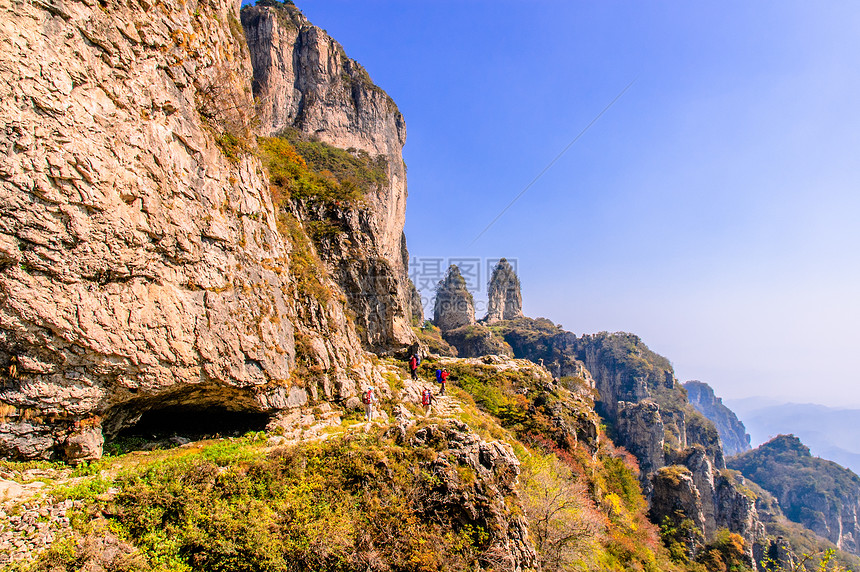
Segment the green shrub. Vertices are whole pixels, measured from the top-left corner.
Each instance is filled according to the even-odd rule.
[[[488,531],[475,523],[463,524],[435,508],[432,514],[427,513],[440,484],[439,477],[423,468],[425,462],[445,452],[424,447],[401,447],[382,437],[362,434],[301,445],[264,455],[252,438],[217,442],[196,453],[174,456],[122,472],[112,484],[118,490],[111,499],[97,495],[110,484],[94,478],[82,489],[69,490],[70,496],[84,500],[90,515],[106,514],[108,528],[137,547],[149,566],[159,570],[264,571],[334,570],[363,570],[383,564],[393,570],[472,570],[479,555],[488,548]],[[50,561],[67,564],[81,561],[81,543],[69,540],[57,545]],[[454,473],[467,486],[473,486],[477,475],[451,457]]]

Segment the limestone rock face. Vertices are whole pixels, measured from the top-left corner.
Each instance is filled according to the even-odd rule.
[[[750,450],[750,437],[746,432],[746,428],[733,412],[723,404],[721,398],[716,397],[713,390],[708,384],[698,381],[689,381],[682,384],[687,391],[689,402],[701,413],[715,424],[720,436],[724,455],[731,456]]]
[[[756,508],[755,499],[742,491],[740,487],[744,485],[743,476],[730,476],[724,472],[717,472],[714,481],[714,494],[715,520],[717,528],[726,528],[740,535],[744,538],[750,565],[754,559],[753,548],[757,541],[762,541],[766,537],[765,527],[760,519]]]
[[[366,70],[346,55],[344,49],[323,30],[313,25],[293,5],[245,7],[241,14],[253,67],[253,84],[262,135],[272,135],[292,128],[325,143],[371,156],[385,163],[388,183],[368,192],[366,206],[337,213],[324,213],[347,231],[346,236],[320,250],[321,256],[346,294],[368,346],[375,351],[408,346],[416,341],[411,329],[412,294],[407,271],[408,258],[403,231],[407,196],[406,169],[401,152],[406,139],[405,122],[393,100],[371,80]]]
[[[473,297],[467,288],[466,282],[456,265],[450,265],[446,276],[437,286],[433,322],[444,332],[476,323]]]
[[[599,334],[584,335],[574,341],[579,357],[594,377],[597,389],[601,397],[601,411],[611,422],[617,415],[619,401],[637,402],[653,396],[650,388],[663,386],[669,389],[674,387],[674,375],[668,360],[649,351],[635,335],[623,333],[609,334],[604,332]],[[632,368],[627,353],[633,353],[639,358]]]
[[[705,516],[701,509],[701,498],[698,490],[695,485],[692,473],[685,467],[673,465],[661,468],[653,477],[653,491],[650,510],[650,515],[653,522],[663,522],[666,517],[677,523],[678,519],[685,518],[691,520],[697,530],[691,532],[691,536],[684,539],[688,552],[688,556],[693,557],[702,546],[704,539],[701,533],[705,528]]]
[[[712,463],[703,447],[695,446],[686,450],[676,459],[676,463],[687,467],[691,472],[694,484],[700,495],[701,507],[704,518],[705,526],[703,530],[706,539],[712,539],[717,527],[715,511],[719,508],[715,506],[716,500],[715,495],[714,472]]]
[[[64,446],[65,458],[72,462],[77,462],[97,459],[101,457],[104,443],[104,438],[100,427],[93,427],[91,428],[85,428],[70,435],[66,439]]]
[[[231,137],[253,147],[252,66],[238,19],[238,1],[97,4],[71,0],[47,3],[23,2],[0,19],[0,112],[0,143],[5,152],[0,162],[0,318],[0,455],[44,458],[93,449],[98,438],[75,444],[77,421],[109,435],[139,418],[142,412],[171,402],[271,412],[300,399],[290,393],[291,375],[300,361],[316,374],[305,386],[311,397],[346,399],[372,370],[340,298],[316,301],[298,289],[289,264],[292,245],[279,233],[266,177],[256,157],[228,148]],[[397,221],[405,197],[394,194],[392,198],[393,219],[367,222],[384,236]],[[396,254],[403,257],[398,232]]]
[[[658,404],[648,401],[633,403],[621,401],[618,405],[618,417],[617,424],[620,443],[636,456],[639,461],[643,479],[650,473],[665,465],[664,450],[664,428]]]
[[[508,261],[502,258],[496,266],[491,277],[488,290],[488,314],[485,321],[492,323],[502,320],[510,320],[522,317],[522,299],[520,282],[515,272]]]

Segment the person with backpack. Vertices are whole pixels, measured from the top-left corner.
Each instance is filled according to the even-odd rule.
[[[442,369],[439,375],[440,381],[441,386],[440,395],[445,395],[445,390],[447,381],[450,374],[446,369]]]
[[[420,362],[418,358],[415,354],[412,354],[408,361],[411,374],[412,381],[418,381],[417,369]]]
[[[369,387],[363,394],[362,400],[365,406],[366,421],[372,422],[374,405],[379,402],[372,387]]]
[[[424,408],[425,413],[425,417],[429,416],[432,408],[432,404],[436,401],[435,397],[432,392],[429,388],[425,388],[422,392],[421,401]]]

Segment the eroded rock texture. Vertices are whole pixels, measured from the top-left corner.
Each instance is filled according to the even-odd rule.
[[[407,195],[406,168],[401,154],[407,136],[405,122],[393,100],[372,82],[365,68],[347,56],[342,46],[320,29],[314,26],[293,6],[247,6],[240,14],[248,42],[254,74],[253,90],[257,101],[261,134],[272,135],[293,129],[322,142],[358,153],[366,153],[386,166],[387,183],[374,188],[366,196],[366,204],[360,207],[343,206],[332,212],[305,212],[307,217],[334,221],[347,232],[327,242],[319,253],[348,298],[366,345],[378,353],[414,344],[411,322],[413,312],[412,287],[407,276],[408,256],[403,232]]]
[[[488,314],[485,321],[492,323],[502,320],[510,320],[522,317],[522,299],[520,281],[507,259],[502,258],[496,266],[489,282],[488,295]]]
[[[0,454],[21,457],[94,456],[102,431],[111,434],[138,419],[144,411],[176,403],[233,410],[278,411],[313,398],[346,399],[372,372],[344,302],[348,295],[330,282],[331,298],[321,299],[299,289],[291,273],[290,255],[293,247],[279,232],[265,174],[252,152],[255,134],[251,60],[239,21],[239,2],[218,0],[210,2],[100,3],[70,1],[5,5],[0,23],[0,114],[2,155],[0,181],[0,364],[4,372],[0,394]],[[357,226],[378,232],[386,257],[368,256],[389,270],[382,292],[396,298],[402,286],[397,277],[403,259],[402,216],[405,182],[397,190],[382,190]],[[398,340],[394,317],[379,329],[390,339]],[[297,391],[293,371],[300,361],[308,374]]]
[[[537,557],[528,535],[528,523],[519,512],[517,486],[520,464],[509,444],[499,441],[484,441],[460,421],[451,421],[445,424],[431,425],[418,429],[409,442],[414,446],[438,446],[444,444],[449,455],[441,455],[421,468],[436,477],[439,484],[433,494],[434,503],[427,508],[429,513],[437,512],[451,514],[458,522],[488,531],[488,548],[480,558],[487,568],[516,571],[533,569],[537,564]],[[465,483],[452,460],[471,469],[475,476],[474,484]]]
[[[476,323],[473,297],[467,288],[466,282],[456,265],[451,265],[445,277],[437,286],[433,321],[441,330],[445,332]]]
[[[618,405],[618,411],[616,424],[617,430],[617,442],[634,454],[639,462],[644,481],[648,474],[660,468],[665,465],[664,448],[664,426],[659,407],[656,403],[649,401],[631,403],[621,401]]]

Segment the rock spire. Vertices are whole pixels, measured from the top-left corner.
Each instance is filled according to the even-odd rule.
[[[522,299],[520,282],[514,270],[506,259],[502,258],[495,267],[489,283],[488,313],[486,321],[490,323],[522,317]]]
[[[443,331],[452,330],[467,325],[471,325],[476,323],[473,297],[467,288],[466,282],[456,265],[451,265],[444,279],[437,284],[436,297],[434,309],[434,323]]]

